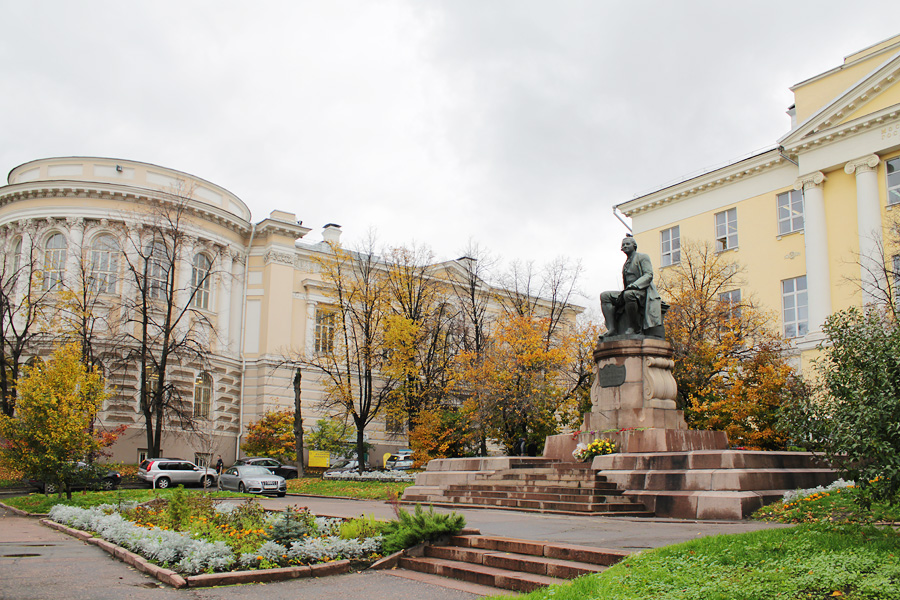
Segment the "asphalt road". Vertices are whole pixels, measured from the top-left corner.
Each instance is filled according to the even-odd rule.
[[[124,598],[139,600],[189,599],[194,600],[312,600],[316,599],[339,600],[460,600],[480,597],[476,588],[453,589],[397,575],[420,576],[399,571],[372,571],[313,579],[299,579],[274,583],[180,590],[170,588],[114,559],[101,549],[40,525],[36,519],[18,516],[0,507],[0,600],[118,600]],[[705,536],[754,530],[771,526],[763,523],[740,522],[714,523],[529,514],[511,511],[461,509],[469,525],[487,534],[637,551]],[[282,508],[288,505],[306,506],[316,514],[351,517],[366,514],[387,518],[394,514],[391,505],[381,502],[291,496],[281,499],[262,499],[263,504],[270,508]]]

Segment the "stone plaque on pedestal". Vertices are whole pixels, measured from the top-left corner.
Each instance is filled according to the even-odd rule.
[[[672,346],[664,340],[641,336],[620,336],[611,340],[601,342],[594,351],[596,375],[591,393],[592,405],[591,412],[585,414],[584,430],[597,432],[633,428],[675,429],[687,429],[683,416],[683,412],[676,407],[677,388],[672,372],[674,366]]]

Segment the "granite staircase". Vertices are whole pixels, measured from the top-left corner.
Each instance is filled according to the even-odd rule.
[[[441,506],[471,506],[522,511],[574,515],[645,517],[654,515],[644,505],[629,498],[613,483],[586,465],[578,463],[565,463],[539,458],[529,459],[518,459],[499,469],[474,472],[463,480],[448,479],[439,485],[418,485],[407,489],[402,498],[403,503],[420,503]]]
[[[446,545],[429,544],[421,548],[421,556],[405,556],[400,558],[399,566],[406,569],[489,587],[522,592],[528,592],[541,587],[563,583],[582,575],[601,572],[629,555],[625,551],[480,535],[460,535],[451,537]]]

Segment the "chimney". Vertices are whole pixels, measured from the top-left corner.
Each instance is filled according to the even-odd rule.
[[[336,245],[340,245],[340,238],[342,233],[341,226],[333,223],[329,223],[324,226],[322,234],[324,242]]]

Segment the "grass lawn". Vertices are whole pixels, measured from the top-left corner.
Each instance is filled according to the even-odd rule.
[[[782,529],[764,530],[744,534],[709,537],[636,554],[601,574],[582,577],[569,584],[544,588],[516,598],[523,600],[581,600],[592,599],[615,600],[753,600],[826,598],[859,599],[900,599],[900,534],[892,528],[850,524],[817,523]]]
[[[289,493],[299,493],[324,496],[340,496],[360,499],[379,500],[388,500],[396,496],[402,495],[403,491],[413,483],[407,482],[348,481],[328,480],[316,477],[305,477],[287,481],[287,488]]]
[[[121,502],[145,502],[158,498],[169,498],[176,488],[162,490],[142,489],[105,491],[76,491],[72,493],[72,500],[67,500],[64,494],[61,498],[56,494],[45,495],[37,493],[3,499],[3,503],[32,513],[48,513],[55,504],[64,504],[86,508],[106,503],[111,504],[117,504]],[[185,495],[206,494],[213,498],[253,497],[252,495],[229,492],[205,491],[199,488],[183,490]]]

